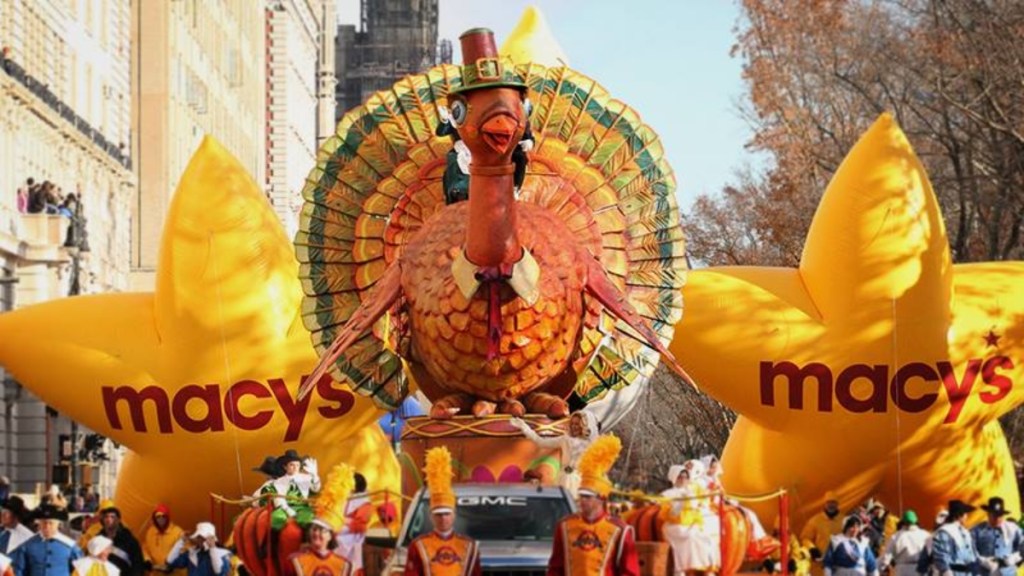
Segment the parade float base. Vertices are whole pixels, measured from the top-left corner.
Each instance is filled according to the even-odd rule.
[[[436,420],[425,417],[412,417],[407,420],[401,436],[401,452],[398,456],[402,471],[402,492],[409,498],[423,485],[423,470],[426,451],[432,447],[445,446],[451,452],[456,483],[480,482],[485,483],[500,482],[504,483],[535,481],[542,485],[556,485],[560,482],[563,466],[559,449],[542,449],[510,423],[510,417],[503,415],[480,418],[469,416],[457,416],[447,420]],[[542,416],[525,416],[524,420],[542,437],[556,437],[567,433],[568,419],[554,421]]]

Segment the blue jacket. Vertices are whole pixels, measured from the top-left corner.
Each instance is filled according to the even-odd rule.
[[[1016,572],[1016,566],[1021,561],[1020,555],[1024,545],[1024,538],[1019,527],[1011,522],[1004,521],[1000,527],[995,527],[986,522],[976,525],[971,531],[977,555],[994,560],[1000,565],[999,572],[1000,576],[1014,576]]]
[[[0,553],[10,556],[16,548],[36,534],[20,523],[14,529],[4,529],[0,530]]]
[[[852,539],[844,535],[833,535],[823,559],[823,565],[828,573],[842,569],[855,571],[865,574],[877,574],[878,568],[876,559],[867,541],[863,539]]]
[[[977,569],[977,558],[971,534],[967,529],[958,523],[946,523],[933,533],[932,564],[940,573],[950,570],[954,575],[966,576],[975,573]]]
[[[180,540],[172,549],[168,556],[167,565],[171,568],[187,568],[188,576],[228,576],[231,571],[231,555],[228,550],[216,547],[210,550],[199,551],[194,549],[184,550]],[[215,556],[218,560],[219,570],[214,570],[213,560]]]
[[[58,534],[52,538],[47,540],[36,534],[15,550],[11,556],[14,573],[18,576],[70,576],[72,569],[72,562],[82,557],[82,553],[74,541],[62,534]]]

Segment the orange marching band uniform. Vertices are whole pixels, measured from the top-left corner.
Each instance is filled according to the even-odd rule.
[[[547,574],[551,576],[639,576],[639,563],[634,540],[631,528],[617,519],[612,518],[605,513],[594,522],[587,522],[578,512],[562,520],[555,532],[554,544]]]
[[[343,463],[335,466],[328,475],[327,481],[315,502],[313,518],[308,529],[310,542],[300,551],[290,556],[291,570],[295,576],[354,576],[352,563],[335,551],[329,550],[329,545],[345,523],[345,512],[348,499],[355,485],[354,470],[348,465]]]
[[[320,576],[324,575],[337,576],[351,576],[351,564],[345,559],[331,551],[321,552],[309,550],[292,555],[292,562],[296,576]]]
[[[410,547],[404,576],[481,576],[481,566],[476,541],[457,534],[452,534],[445,538],[435,532],[431,532],[416,539]]]
[[[417,538],[410,544],[405,569],[404,576],[481,576],[482,572],[477,541],[450,530],[446,533],[438,532],[436,520],[438,514],[451,514],[451,525],[454,525],[454,516],[456,512],[456,498],[451,486],[452,470],[450,452],[444,447],[436,447],[427,451],[425,471],[430,492],[430,511],[435,520],[435,529]]]
[[[601,437],[590,446],[580,459],[581,482],[579,492],[581,497],[599,498],[601,502],[599,511],[588,518],[586,509],[561,519],[555,529],[553,548],[546,576],[640,576],[639,562],[632,528],[618,519],[610,517],[603,506],[613,486],[606,476],[618,456],[621,446],[618,438],[609,435]]]

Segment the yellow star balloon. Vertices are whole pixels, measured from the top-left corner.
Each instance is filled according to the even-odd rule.
[[[821,508],[826,491],[835,491],[844,511],[874,495],[893,510],[915,509],[919,514],[932,514],[953,497],[977,504],[992,496],[1001,496],[1015,515],[1021,514],[1013,466],[997,417],[1021,404],[1024,301],[1024,262],[1007,262],[953,265],[941,214],[925,172],[901,129],[885,114],[860,139],[835,174],[816,211],[798,268],[725,267],[691,271],[683,294],[688,308],[671,348],[702,388],[740,413],[722,459],[727,489],[738,494],[766,493],[782,487],[792,490],[797,524]]]
[[[318,459],[323,473],[340,461],[348,462],[365,475],[372,489],[398,489],[399,469],[387,441],[375,422],[380,413],[367,401],[325,377],[306,400],[294,398],[302,380],[317,360],[300,317],[302,292],[292,247],[264,195],[238,162],[216,140],[206,137],[185,171],[167,216],[154,293],[105,294],[62,299],[0,315],[0,363],[28,388],[64,414],[132,449],[119,474],[116,501],[131,526],[139,526],[159,501],[169,504],[177,522],[187,525],[210,517],[210,492],[236,497],[255,491],[264,479],[251,470],[266,457],[293,448]]]
[[[517,24],[501,46],[500,54],[509,57],[515,64],[532,63],[540,64],[547,67],[569,66],[568,58],[548,26],[545,18],[539,8],[535,6],[528,6],[524,11]]]

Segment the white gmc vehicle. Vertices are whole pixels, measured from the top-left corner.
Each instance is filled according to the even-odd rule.
[[[483,573],[487,576],[544,576],[551,553],[556,523],[563,517],[577,510],[575,503],[567,491],[558,486],[538,486],[531,484],[482,484],[457,484],[453,486],[457,499],[455,531],[478,540]],[[422,488],[416,494],[408,509],[395,551],[388,560],[382,576],[399,576],[404,570],[409,544],[417,537],[432,530],[429,509],[429,494]]]

